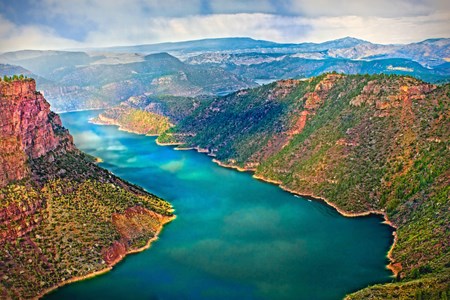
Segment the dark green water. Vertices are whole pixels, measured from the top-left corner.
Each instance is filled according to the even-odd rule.
[[[177,219],[166,226],[157,242],[148,251],[128,256],[110,272],[101,276],[66,286],[48,295],[45,299],[231,299],[341,299],[348,293],[373,283],[390,281],[390,272],[384,267],[387,263],[386,254],[392,241],[391,230],[379,217],[345,218],[325,204],[296,197],[270,184],[253,179],[250,174],[223,168],[211,162],[211,158],[193,151],[174,151],[172,147],[160,147],[155,144],[155,138],[135,135],[119,131],[114,127],[93,125],[86,122],[97,112],[78,112],[62,114],[63,123],[70,130],[79,148],[104,160],[101,166],[126,179],[171,202],[176,209]]]

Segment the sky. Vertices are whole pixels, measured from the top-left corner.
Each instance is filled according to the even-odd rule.
[[[450,0],[248,0],[0,0],[0,52],[27,49],[61,49],[131,45],[210,38],[231,37],[247,37],[278,42],[298,43],[303,42],[320,42],[350,36],[376,43],[391,44],[416,42],[430,38],[450,37]]]

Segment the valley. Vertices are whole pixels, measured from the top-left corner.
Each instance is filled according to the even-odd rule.
[[[224,95],[238,90],[257,86],[255,80],[261,79],[270,80],[297,78],[307,78],[329,72],[335,72],[349,74],[393,74],[413,76],[430,83],[442,83],[449,82],[450,76],[448,59],[450,55],[449,45],[450,39],[431,39],[416,43],[401,45],[381,45],[358,39],[349,37],[321,43],[284,44],[245,38],[206,39],[193,41],[122,47],[112,47],[66,51],[48,51],[28,50],[0,53],[0,74],[9,76],[22,74],[35,79],[39,88],[44,94],[56,112],[104,108],[109,108],[119,104],[131,97],[141,97],[179,96],[183,97]]]
[[[280,43],[241,37],[202,39],[182,42],[57,50],[23,50],[0,53],[0,298],[11,299],[67,299],[130,298],[130,286],[136,298],[228,299],[234,297],[257,299],[368,299],[447,299],[450,295],[450,155],[449,151],[450,71],[450,38],[429,39],[407,44],[378,44],[350,37],[318,43]],[[128,254],[145,250],[158,239],[155,249],[122,260]],[[103,274],[90,280],[81,280]]]

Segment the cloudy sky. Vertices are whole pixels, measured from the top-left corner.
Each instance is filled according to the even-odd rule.
[[[450,37],[450,0],[249,0],[0,0],[0,51],[7,51],[23,49],[57,49],[141,44],[218,37],[248,36],[254,38],[282,42],[319,42],[349,36],[355,37],[379,43],[408,43],[436,37]]]

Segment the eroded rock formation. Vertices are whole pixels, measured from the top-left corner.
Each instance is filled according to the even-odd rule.
[[[50,106],[41,93],[36,91],[36,82],[32,79],[26,79],[9,82],[1,81],[0,86],[0,187],[5,186],[9,181],[22,179],[28,174],[29,169],[26,163],[27,159],[34,159],[42,156],[58,148],[59,151],[69,151],[74,149],[72,138],[62,126],[59,116],[50,111]]]

